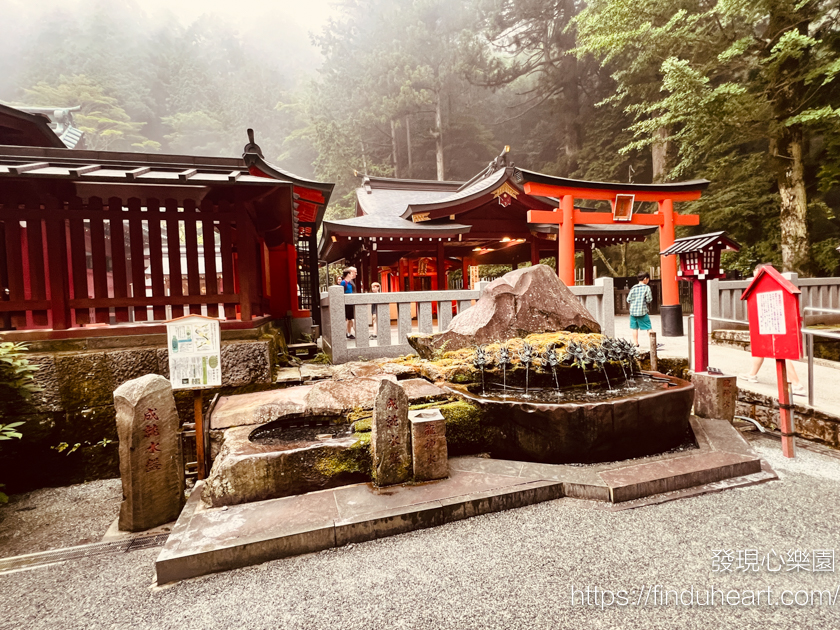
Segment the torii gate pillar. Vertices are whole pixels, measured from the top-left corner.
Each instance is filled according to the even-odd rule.
[[[575,250],[574,221],[574,197],[571,195],[564,195],[561,199],[560,209],[562,214],[562,223],[559,227],[558,242],[558,248],[559,278],[568,286],[573,287],[575,284]]]

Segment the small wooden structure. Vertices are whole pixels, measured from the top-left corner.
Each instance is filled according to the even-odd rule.
[[[41,146],[0,146],[0,310],[0,330],[5,341],[163,332],[162,321],[190,313],[223,318],[223,328],[253,327],[269,318],[319,318],[319,311],[313,300],[318,293],[316,234],[334,186],[290,175],[265,160],[249,129],[250,140],[241,159],[74,150]],[[40,116],[4,117],[0,111],[0,128],[9,117],[37,126],[21,130],[21,138],[49,132]]]
[[[678,256],[680,263],[679,278],[690,279],[693,283],[694,327],[694,373],[706,372],[708,368],[709,323],[708,316],[708,280],[724,278],[725,274],[720,262],[722,251],[740,251],[740,246],[722,231],[677,239],[671,246],[660,252],[661,257]]]

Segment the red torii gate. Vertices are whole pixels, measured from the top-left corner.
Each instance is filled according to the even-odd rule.
[[[529,210],[528,223],[555,224],[559,225],[558,244],[558,271],[560,279],[568,285],[574,285],[575,258],[574,227],[576,223],[599,224],[627,223],[638,225],[657,225],[660,229],[660,252],[674,244],[676,225],[699,225],[699,215],[680,215],[674,211],[673,202],[698,200],[710,181],[702,180],[663,184],[625,184],[583,181],[550,176],[519,169],[523,177],[525,192],[530,195],[559,199],[559,209],[554,211]],[[663,336],[682,336],[682,314],[679,299],[676,258],[672,256],[661,256]],[[574,199],[611,201],[613,213],[584,212],[574,208]],[[631,204],[638,202],[657,202],[658,212],[650,214],[633,214]],[[617,218],[616,199],[620,196],[630,197],[629,213]]]

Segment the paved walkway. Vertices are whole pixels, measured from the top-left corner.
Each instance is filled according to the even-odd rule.
[[[821,365],[814,365],[815,386],[814,409],[836,416],[840,414],[840,369]],[[710,365],[718,368],[727,374],[741,374],[751,371],[753,359],[749,352],[731,347],[711,344],[709,350]],[[774,362],[766,360],[758,374],[759,382],[753,383],[738,379],[738,386],[742,389],[764,395],[776,397],[778,393]],[[664,348],[658,351],[658,356],[688,358],[688,336],[678,337],[662,337],[660,316],[651,316],[654,331],[657,335],[657,343],[664,343]],[[616,336],[630,339],[629,316],[616,316]],[[798,361],[795,368],[802,384],[807,390],[808,378],[807,360]],[[649,352],[649,341],[646,333],[641,333],[639,337],[641,352]],[[807,407],[807,396],[796,395],[794,400],[798,406]],[[688,330],[688,321],[685,317],[684,330]]]
[[[94,556],[12,574],[0,575],[0,629],[136,629],[277,628],[292,630],[399,628],[426,630],[612,628],[772,629],[840,627],[840,604],[781,605],[782,591],[836,591],[839,572],[769,571],[764,563],[757,572],[722,572],[712,564],[716,550],[729,550],[737,560],[739,550],[756,550],[760,560],[786,558],[789,552],[836,548],[836,506],[840,500],[840,461],[828,455],[801,450],[794,461],[782,459],[778,442],[760,436],[755,446],[782,480],[614,513],[584,500],[562,499],[451,523],[438,527],[189,580],[164,588],[151,587],[159,548]],[[715,606],[682,605],[664,600],[663,589],[706,591],[715,588]],[[594,603],[593,588],[628,591],[622,605]],[[753,605],[722,603],[720,591],[763,593]],[[18,502],[0,508],[0,519],[9,511],[27,520],[39,510],[20,512]],[[113,513],[101,518],[102,534],[113,519]],[[580,593],[590,587],[590,604],[582,603]],[[68,514],[77,503],[66,504]]]

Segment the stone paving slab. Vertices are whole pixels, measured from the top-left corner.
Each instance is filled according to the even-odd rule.
[[[474,457],[450,457],[450,479],[380,488],[365,483],[294,496],[221,508],[207,508],[200,501],[202,481],[197,484],[156,563],[159,584],[290,556],[435,526],[476,515],[505,510],[564,497],[593,500],[617,506],[639,507],[647,499],[651,503],[777,479],[773,471],[754,454],[738,431],[725,421],[691,418],[700,449],[593,466],[549,465]]]
[[[615,470],[601,472],[600,476],[610,488],[612,502],[616,503],[660,493],[673,491],[734,477],[760,472],[760,462],[758,458],[717,451],[698,455],[637,465]]]
[[[368,514],[429,502],[437,501],[455,496],[458,497],[472,493],[519,485],[523,483],[522,479],[508,476],[465,472],[459,470],[452,473],[445,483],[429,482],[413,485],[401,485],[378,488],[372,487],[368,484],[361,484],[336,488],[334,494],[340,520],[351,519]]]
[[[289,367],[287,368],[281,368],[276,370],[276,375],[275,382],[288,384],[295,383],[300,383],[302,379],[301,369],[296,367]]]
[[[219,429],[243,425],[265,423],[282,416],[305,412],[306,406],[306,399],[313,386],[309,385],[221,397],[212,413],[211,422],[211,429]]]
[[[317,380],[328,379],[332,377],[335,370],[335,366],[324,364],[304,364],[299,368],[301,379],[304,381],[313,381]]]
[[[266,423],[288,415],[340,415],[354,408],[371,408],[381,379],[396,380],[397,376],[383,372],[378,366],[372,366],[379,370],[376,377],[350,377],[346,380],[318,380],[308,384],[272,390],[221,397],[214,410],[211,419],[211,429],[218,429]],[[449,396],[448,392],[421,378],[413,378],[399,381],[407,393],[410,403],[423,402]]]

